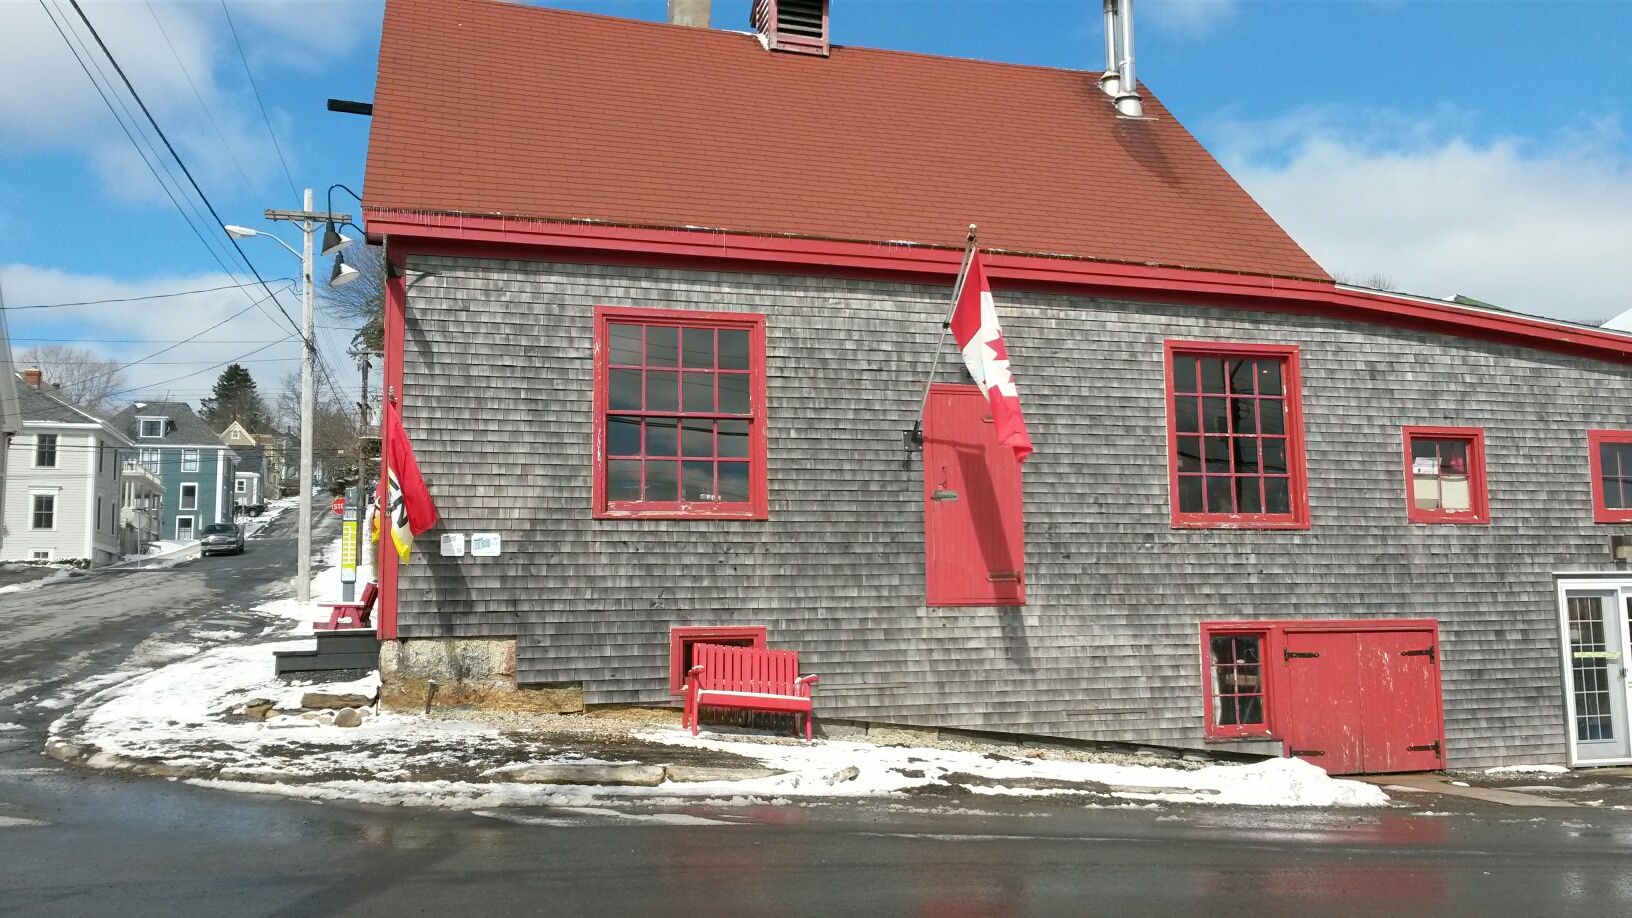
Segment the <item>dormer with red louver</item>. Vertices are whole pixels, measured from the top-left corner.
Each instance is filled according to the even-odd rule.
[[[769,50],[811,54],[827,56],[829,52],[829,0],[754,0],[751,13],[751,23],[756,32],[762,36]]]

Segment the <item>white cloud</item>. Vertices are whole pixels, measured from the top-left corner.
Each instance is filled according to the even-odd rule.
[[[60,340],[129,364],[243,311],[252,301],[241,288],[142,301],[47,309],[18,308],[32,305],[136,297],[235,285],[241,281],[219,273],[155,277],[137,281],[78,274],[32,265],[0,265],[12,350],[17,354],[34,345]],[[264,396],[273,398],[285,374],[299,371],[300,344],[271,301],[265,303],[266,312],[254,308],[190,342],[126,369],[125,378],[132,390],[116,401],[168,398],[196,403],[206,395],[226,363],[238,359],[251,372]],[[318,346],[346,400],[355,400],[356,378],[344,349],[350,338],[350,332],[319,329]],[[300,319],[298,295],[292,290],[279,296],[296,321]],[[247,290],[258,300],[266,295],[257,287]],[[334,324],[318,312],[319,326]],[[249,354],[263,345],[282,340],[268,348]],[[275,289],[283,284],[268,277]]]
[[[282,174],[219,4],[209,3],[82,2],[81,6],[156,118],[205,187],[267,183]],[[27,149],[78,153],[92,162],[107,191],[123,198],[162,202],[164,195],[132,148],[57,28],[65,29],[92,70],[112,83],[145,133],[145,120],[70,5],[52,2],[57,25],[38,2],[0,2],[0,60],[6,61],[6,79],[0,82],[0,135]],[[264,97],[288,67],[306,67],[345,50],[367,35],[379,15],[375,3],[276,3],[233,4],[234,18]],[[291,158],[287,133],[273,102],[268,109]]]
[[[1155,25],[1172,31],[1193,34],[1205,33],[1235,12],[1236,0],[1145,0],[1135,6],[1135,17],[1147,14]]]
[[[1442,297],[1460,294],[1521,311],[1575,320],[1601,320],[1632,307],[1632,156],[1617,121],[1595,120],[1545,142],[1509,137],[1492,140],[1469,140],[1469,118],[1452,110],[1422,119],[1388,113],[1344,114],[1327,111],[1306,111],[1271,121],[1215,125],[1212,146],[1233,175],[1325,269],[1356,276],[1385,275],[1404,291]]]

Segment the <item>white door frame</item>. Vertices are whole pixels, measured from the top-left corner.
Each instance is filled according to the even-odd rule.
[[[1568,744],[1568,763],[1571,767],[1632,764],[1632,757],[1582,760],[1578,750],[1573,672],[1569,633],[1567,596],[1569,592],[1610,592],[1615,594],[1613,613],[1617,618],[1623,676],[1622,689],[1626,696],[1626,722],[1620,725],[1623,731],[1632,726],[1632,670],[1627,664],[1632,663],[1632,632],[1627,618],[1628,601],[1632,599],[1632,572],[1576,575],[1555,575],[1556,597],[1555,611],[1559,628],[1562,686],[1565,705],[1565,728]]]

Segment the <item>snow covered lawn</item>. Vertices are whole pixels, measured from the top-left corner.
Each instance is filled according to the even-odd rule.
[[[531,765],[608,762],[541,737],[464,721],[379,712],[346,729],[299,715],[279,714],[260,722],[240,713],[247,702],[266,698],[285,710],[298,708],[305,691],[373,695],[376,677],[343,684],[306,685],[285,683],[273,677],[273,651],[301,646],[301,640],[217,647],[107,689],[87,703],[81,722],[58,740],[103,753],[93,764],[132,760],[166,766],[212,786],[310,797],[461,808],[509,805],[586,805],[595,801],[722,800],[756,801],[942,794],[957,790],[977,795],[1057,798],[1063,803],[1102,805],[1109,802],[1152,801],[1258,806],[1380,806],[1388,799],[1373,785],[1331,779],[1315,767],[1296,760],[1275,760],[1249,765],[1219,765],[1194,769],[1047,760],[919,747],[888,747],[859,742],[821,741],[810,745],[781,738],[692,736],[685,730],[630,726],[631,737],[658,749],[638,759],[651,765],[715,754],[731,763],[750,759],[782,773],[775,776],[639,787],[585,787],[510,783],[508,772]]]
[[[835,741],[808,744],[784,737],[708,734],[695,738],[686,731],[594,717],[550,714],[501,726],[469,720],[378,712],[364,705],[360,726],[335,726],[335,715],[299,710],[308,691],[376,697],[377,675],[344,684],[281,680],[274,676],[274,652],[310,646],[311,624],[323,610],[290,598],[265,603],[254,610],[269,620],[260,637],[152,660],[159,667],[113,684],[85,685],[84,701],[53,726],[52,747],[60,757],[83,759],[90,765],[178,777],[221,788],[314,798],[472,809],[506,806],[586,806],[601,802],[754,802],[876,797],[951,796],[1043,797],[1074,807],[1172,802],[1251,806],[1365,807],[1386,805],[1388,797],[1374,785],[1336,779],[1299,759],[1194,768],[1045,759],[1029,755]],[[645,765],[656,786],[598,786],[522,783],[522,769],[542,765]],[[312,590],[318,602],[339,599],[338,540],[326,547]],[[680,766],[738,768],[758,764],[761,777],[740,770],[720,780],[676,780]],[[251,702],[272,702],[276,710],[263,720],[251,715]],[[367,567],[359,569],[359,583],[371,579]]]

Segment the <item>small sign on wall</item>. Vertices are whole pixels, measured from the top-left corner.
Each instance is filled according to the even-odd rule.
[[[461,557],[465,555],[465,538],[463,534],[451,533],[442,535],[440,541],[440,555],[450,557]]]
[[[470,552],[473,557],[498,557],[501,553],[501,537],[499,533],[472,533],[471,538],[471,545]]]

